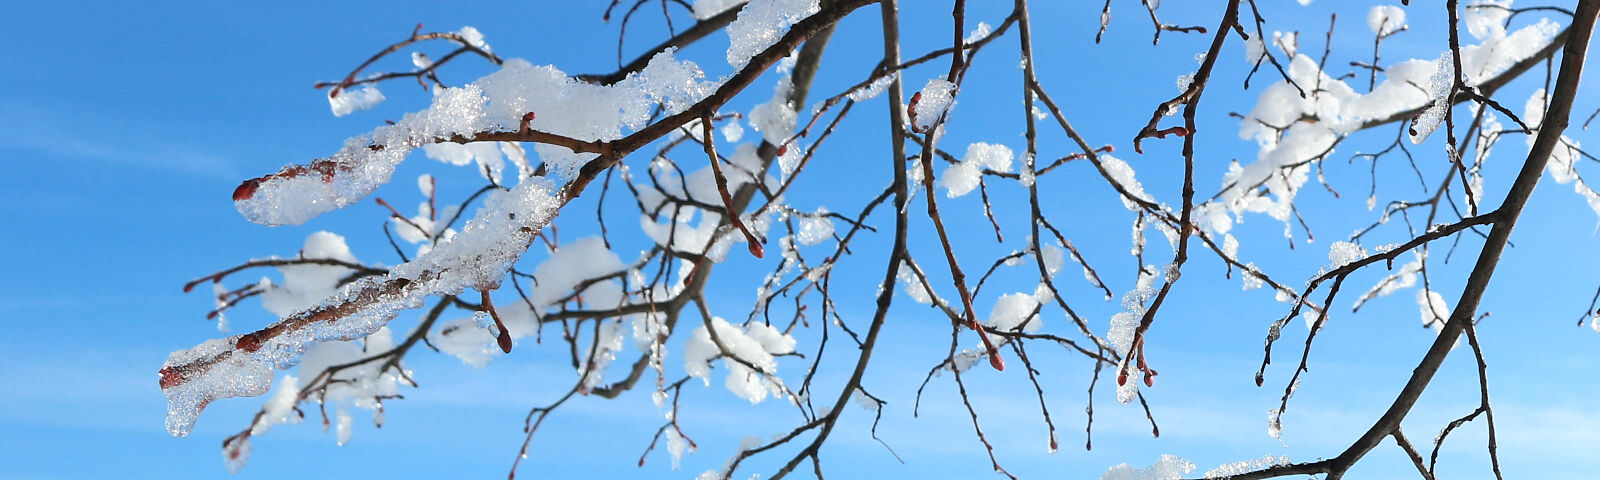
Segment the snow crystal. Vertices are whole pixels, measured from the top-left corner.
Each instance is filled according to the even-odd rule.
[[[1370,9],[1366,19],[1369,29],[1375,34],[1381,36],[1387,36],[1406,27],[1406,17],[1405,12],[1401,7],[1392,5],[1377,5]]]
[[[1137,469],[1125,463],[1110,468],[1101,476],[1101,480],[1176,480],[1195,469],[1195,465],[1179,457],[1164,453],[1157,462],[1144,469]]]
[[[742,9],[735,20],[726,27],[731,42],[726,57],[729,64],[736,70],[741,69],[757,54],[774,44],[790,26],[819,11],[819,0],[751,0]],[[708,5],[706,11],[713,7]]]
[[[1290,464],[1290,459],[1286,456],[1267,455],[1262,458],[1239,461],[1222,465],[1208,471],[1202,476],[1207,479],[1216,479],[1227,478],[1237,475],[1274,466]]]
[[[1331,267],[1336,269],[1361,260],[1367,257],[1367,253],[1364,248],[1357,244],[1345,241],[1338,241],[1330,245],[1329,259],[1332,263]]]
[[[1242,270],[1241,278],[1243,283],[1243,290],[1247,291],[1259,288],[1263,286],[1265,282],[1263,278],[1255,274],[1258,270],[1254,263],[1252,262],[1247,264]]]
[[[832,238],[834,230],[834,226],[831,220],[826,216],[827,210],[822,207],[813,215],[799,217],[799,230],[796,234],[796,240],[799,244],[807,246],[816,245],[827,239]]]
[[[411,57],[413,65],[420,70],[427,69],[433,65],[433,61],[423,52],[412,52]]]
[[[924,131],[931,128],[949,110],[955,105],[954,97],[957,89],[956,85],[942,78],[933,78],[928,81],[919,93],[913,117],[911,119],[914,130]]]

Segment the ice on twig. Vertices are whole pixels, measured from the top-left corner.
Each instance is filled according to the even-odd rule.
[[[328,99],[333,116],[341,117],[359,110],[368,110],[385,100],[384,95],[374,86],[367,84],[355,90],[347,89],[339,89],[331,90]]]

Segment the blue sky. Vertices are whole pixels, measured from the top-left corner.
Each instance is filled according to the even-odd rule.
[[[0,304],[10,331],[0,341],[0,478],[221,477],[220,439],[244,427],[261,399],[225,399],[208,408],[190,438],[169,437],[155,373],[168,353],[220,335],[204,317],[211,301],[179,290],[190,279],[253,257],[292,255],[309,233],[324,229],[344,234],[361,260],[396,264],[379,228],[385,212],[370,201],[296,227],[264,228],[241,219],[227,198],[238,181],[330,153],[345,139],[426,104],[429,95],[404,81],[382,86],[389,100],[376,109],[335,119],[313,81],[334,79],[420,22],[430,31],[477,27],[499,54],[580,73],[615,69],[617,25],[599,19],[606,2],[340,5],[303,3],[152,5],[102,1],[69,9],[38,2],[11,5],[14,27],[0,31],[0,112],[0,190],[5,192]],[[1158,319],[1147,350],[1161,376],[1147,393],[1163,435],[1153,440],[1139,408],[1116,404],[1108,381],[1096,389],[1094,451],[1083,451],[1083,403],[1091,367],[1079,358],[1035,347],[1062,450],[1048,455],[1036,397],[1021,370],[973,369],[968,386],[1003,465],[1023,477],[1093,478],[1117,463],[1147,466],[1166,452],[1206,468],[1270,454],[1302,461],[1337,454],[1386,407],[1434,335],[1420,327],[1410,291],[1375,301],[1355,316],[1345,308],[1359,293],[1346,293],[1313,349],[1311,368],[1289,408],[1282,443],[1266,435],[1266,410],[1275,407],[1306,333],[1297,320],[1287,331],[1262,389],[1252,383],[1267,325],[1288,310],[1262,290],[1242,292],[1213,256],[1198,257]],[[1594,216],[1568,188],[1547,181],[1536,191],[1481,309],[1494,314],[1479,327],[1489,363],[1503,468],[1513,477],[1587,478],[1600,430],[1594,382],[1596,333],[1572,326],[1600,282]],[[363,475],[492,477],[504,474],[521,443],[523,415],[563,393],[574,377],[560,349],[531,345],[480,370],[423,350],[408,359],[423,386],[390,405],[381,431],[357,411],[357,432],[343,448],[311,420],[254,438],[254,454],[239,478]],[[1141,157],[1127,143],[1211,37],[1168,33],[1152,47],[1148,20],[1134,2],[1117,3],[1104,44],[1092,44],[1099,6],[1036,1],[1033,17],[1041,80],[1093,144],[1113,143],[1155,196],[1176,204],[1181,180],[1179,141],[1148,141]],[[872,413],[852,407],[821,456],[837,478],[992,476],[949,377],[931,382],[919,418],[911,418],[912,397],[924,373],[944,355],[949,330],[933,312],[900,297],[864,385],[888,401],[878,433],[907,461],[903,466],[867,435]],[[682,422],[700,446],[675,473],[661,449],[634,465],[662,418],[643,390],[613,401],[583,398],[564,407],[536,436],[522,478],[566,478],[580,475],[684,478],[721,465],[745,436],[772,437],[793,427],[793,412],[774,402],[751,406],[721,388],[719,376],[710,388],[685,387]],[[1358,151],[1381,149],[1394,134],[1386,127],[1348,140],[1325,168],[1341,199],[1309,183],[1299,202],[1317,237],[1310,245],[1299,226],[1293,251],[1281,237],[1282,225],[1258,214],[1236,228],[1243,255],[1293,285],[1327,262],[1327,245],[1378,217],[1364,207],[1368,164],[1342,161]],[[789,197],[793,205],[853,213],[877,191],[886,174],[882,98],[856,109]],[[1079,165],[1042,182],[1057,220],[1119,295],[1133,286],[1126,212],[1102,182]],[[987,141],[1022,149],[1013,36],[980,53],[942,145]],[[1197,184],[1209,194],[1230,160],[1256,154],[1227,112],[1247,112],[1273,74],[1265,72],[1244,92],[1241,46],[1231,37],[1201,111]],[[1333,58],[1347,61],[1371,51],[1364,4],[1263,5],[1269,29],[1301,29],[1303,47],[1320,51],[1329,9],[1341,8]],[[1478,403],[1471,352],[1463,345],[1452,356],[1403,428],[1419,445]],[[812,98],[829,96],[862,79],[880,52],[877,13],[868,8],[845,20],[833,40]],[[998,209],[1008,242],[996,245],[974,197],[941,202],[946,215],[970,226],[956,238],[969,272],[1016,248],[1025,235],[1026,210]],[[886,242],[871,238],[835,282],[844,317],[865,326]],[[754,283],[773,263],[733,255],[710,289],[711,303],[737,318],[754,302]],[[410,179],[423,172],[438,175],[443,198],[460,198],[477,187],[475,174],[416,157],[401,167],[394,184],[376,193],[405,206],[417,199]],[[1443,49],[1442,8],[1418,5],[1409,8],[1413,30],[1384,43],[1385,59],[1433,58]],[[1441,475],[1487,476],[1481,421],[1455,432],[1440,454]],[[947,7],[927,11],[905,6],[906,57],[948,44]],[[1468,237],[1450,262],[1430,265],[1435,288],[1453,303],[1479,242]],[[1501,143],[1486,172],[1490,197],[1498,199],[1526,150],[1517,136]],[[1404,479],[1415,474],[1398,449],[1385,442],[1351,476]],[[1381,199],[1418,197],[1410,168],[1393,162],[1379,166]],[[1067,291],[1102,335],[1117,307],[1080,283]],[[724,34],[684,51],[713,77],[726,73]],[[1171,1],[1161,12],[1164,22],[1215,26],[1220,11]],[[657,17],[645,15],[628,29],[628,56],[666,34]],[[232,314],[235,330],[254,329],[272,320],[253,302]],[[445,81],[460,84],[490,70],[466,60],[444,70]],[[745,112],[772,92],[769,74],[728,110]],[[1437,138],[1416,151],[1432,181],[1443,158]],[[1504,102],[1518,107],[1543,78],[1529,78],[1502,91]],[[1061,135],[1043,125],[1042,157],[1071,152]],[[562,216],[563,239],[594,232],[592,223],[575,214]],[[974,1],[968,23],[1001,21],[1003,8]],[[820,381],[839,384],[846,353],[833,353]],[[912,247],[924,267],[942,263],[932,242]],[[944,71],[933,66],[905,73],[909,89]],[[1023,189],[994,187],[997,205],[1026,199]],[[1363,290],[1385,274],[1373,270],[1351,278],[1350,290]],[[1574,108],[1584,116],[1600,104],[1589,87]],[[1027,283],[1014,278],[985,291],[1006,293]],[[934,235],[926,220],[913,223],[913,239]],[[770,473],[784,450],[747,472]],[[1368,245],[1405,241],[1394,228]],[[1573,129],[1568,136],[1595,144],[1593,132]],[[1154,246],[1145,261],[1164,262],[1168,252]],[[592,194],[571,207],[592,212]]]

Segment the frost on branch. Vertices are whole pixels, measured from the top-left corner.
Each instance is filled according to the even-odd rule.
[[[1258,459],[1245,460],[1222,465],[1207,471],[1202,477],[1209,479],[1216,479],[1229,478],[1233,476],[1280,465],[1286,465],[1290,463],[1290,459],[1286,456],[1267,455]]]
[[[1159,460],[1151,466],[1144,469],[1135,468],[1125,463],[1110,468],[1101,476],[1101,480],[1177,480],[1196,468],[1194,464],[1174,455],[1163,454]]]
[[[702,80],[704,75],[693,62],[675,60],[670,49],[655,56],[643,70],[612,86],[581,83],[552,66],[535,66],[519,58],[506,61],[500,70],[463,87],[437,89],[430,108],[404,116],[399,122],[347,140],[339,152],[306,166],[292,165],[274,174],[246,181],[233,193],[237,209],[253,222],[269,225],[299,224],[328,211],[353,204],[389,180],[396,166],[415,148],[456,139],[469,139],[478,133],[519,131],[528,112],[538,113],[527,124],[530,129],[587,141],[606,141],[622,138],[626,132],[643,127],[649,120],[652,108],[661,104],[669,114],[679,112],[708,95],[714,85]],[[569,148],[539,143],[534,149],[554,172],[571,179],[582,165],[596,155],[575,153]],[[460,159],[460,152],[435,152],[436,158]]]
[[[216,399],[264,394],[271,384],[272,368],[286,369],[298,363],[303,352],[319,342],[360,339],[376,332],[399,310],[417,308],[428,295],[455,295],[468,288],[491,288],[498,285],[507,267],[521,255],[536,234],[552,219],[560,204],[555,185],[549,180],[536,177],[525,180],[509,191],[491,195],[477,214],[459,234],[411,262],[394,267],[385,277],[365,277],[347,285],[337,294],[319,304],[254,333],[207,341],[197,347],[172,353],[161,370],[160,384],[169,401],[167,428],[175,436],[187,435],[203,407]]]
[[[736,18],[726,29],[730,39],[730,46],[726,54],[727,62],[736,70],[741,69],[758,53],[773,45],[790,26],[820,11],[819,0],[751,0],[745,5]]]
[[[1371,126],[1367,123],[1430,105],[1435,109],[1422,115],[1414,139],[1419,142],[1441,121],[1450,101],[1444,98],[1452,86],[1453,72],[1441,70],[1454,67],[1448,51],[1433,60],[1406,60],[1383,68],[1384,79],[1368,93],[1358,93],[1344,81],[1323,73],[1312,55],[1288,51],[1291,57],[1286,66],[1289,78],[1295,83],[1280,80],[1262,91],[1253,110],[1240,121],[1240,139],[1255,140],[1260,147],[1255,160],[1230,169],[1221,182],[1225,189],[1219,199],[1236,218],[1247,212],[1266,213],[1278,221],[1289,222],[1294,198],[1314,167],[1311,162],[1331,153],[1333,147],[1346,135]],[[1477,86],[1506,72],[1512,65],[1529,58],[1547,46],[1558,32],[1558,26],[1546,19],[1508,34],[1500,22],[1475,20],[1498,9],[1492,8],[1467,8],[1464,20],[1480,33],[1472,34],[1482,43],[1461,46],[1462,75],[1468,87]],[[1246,42],[1248,58],[1260,58],[1265,48]],[[1390,21],[1404,21],[1386,13]]]
[[[1600,193],[1588,185],[1578,173],[1576,166],[1581,146],[1579,142],[1563,135],[1560,143],[1552,150],[1546,169],[1552,180],[1559,184],[1573,184],[1574,191],[1584,198],[1587,204],[1596,214],[1600,216]],[[1532,94],[1526,103],[1522,119],[1532,128],[1538,128],[1542,123],[1545,106],[1545,89],[1539,89]],[[1530,148],[1534,145],[1536,135],[1528,135],[1526,141]]]

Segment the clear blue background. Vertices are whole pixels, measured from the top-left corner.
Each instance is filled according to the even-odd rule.
[[[293,228],[265,228],[242,220],[227,199],[237,181],[330,153],[347,138],[427,104],[428,94],[403,80],[381,86],[390,100],[374,110],[335,119],[313,81],[336,80],[374,51],[406,36],[418,21],[435,31],[475,25],[499,54],[580,73],[614,70],[618,22],[601,22],[605,1],[432,3],[396,2],[365,6],[285,2],[268,5],[21,2],[8,5],[9,27],[0,31],[0,210],[4,221],[0,281],[0,478],[93,478],[222,477],[219,440],[245,427],[261,399],[229,399],[211,406],[188,439],[167,436],[155,373],[168,353],[221,335],[203,316],[212,304],[204,293],[181,294],[184,281],[254,257],[291,254],[317,229],[343,233],[362,261],[397,263],[378,228],[387,213],[370,201]],[[1266,411],[1276,406],[1306,334],[1298,319],[1290,325],[1263,388],[1252,385],[1266,326],[1288,310],[1265,290],[1243,292],[1215,258],[1203,253],[1193,260],[1150,334],[1149,356],[1161,375],[1147,394],[1163,434],[1154,440],[1139,408],[1116,404],[1108,380],[1095,393],[1094,450],[1081,449],[1088,362],[1042,344],[1033,348],[1063,449],[1051,456],[1032,387],[1021,370],[973,369],[967,384],[1002,465],[1027,478],[1094,478],[1114,464],[1150,465],[1164,452],[1183,456],[1200,469],[1273,453],[1304,461],[1337,454],[1385,409],[1434,335],[1420,327],[1412,290],[1375,301],[1356,316],[1344,309],[1384,272],[1353,276],[1312,352],[1310,369],[1288,410],[1282,443],[1265,435]],[[1535,194],[1481,308],[1494,314],[1480,326],[1493,386],[1502,465],[1511,478],[1592,478],[1600,418],[1594,404],[1597,333],[1573,325],[1599,282],[1594,215],[1570,189],[1547,181]],[[342,448],[312,420],[261,435],[240,478],[353,476],[493,478],[505,474],[520,444],[526,410],[557,398],[574,380],[561,349],[526,343],[481,371],[421,349],[407,359],[423,386],[388,404],[385,427],[375,430],[359,410],[353,440]],[[1099,2],[1034,2],[1033,17],[1041,80],[1093,144],[1114,144],[1157,197],[1176,204],[1182,175],[1177,140],[1146,142],[1146,155],[1134,155],[1128,141],[1212,37],[1168,33],[1153,47],[1146,13],[1134,2],[1117,2],[1104,44],[1093,45]],[[901,297],[864,385],[888,401],[878,433],[907,462],[902,465],[867,434],[872,414],[853,405],[821,454],[832,478],[993,476],[950,378],[934,378],[914,419],[911,400],[921,376],[945,354],[949,330],[942,317]],[[682,423],[699,447],[676,473],[661,448],[634,466],[662,419],[643,388],[614,401],[579,397],[546,422],[520,472],[521,478],[688,477],[722,465],[743,437],[784,434],[798,422],[791,408],[774,401],[751,407],[722,388],[717,374],[711,387],[685,387]],[[1350,138],[1326,165],[1340,199],[1309,183],[1299,198],[1317,240],[1296,226],[1292,251],[1271,219],[1253,215],[1237,228],[1242,255],[1293,286],[1327,262],[1327,245],[1378,217],[1364,208],[1368,164],[1342,161],[1358,151],[1383,148],[1396,130],[1386,127]],[[793,205],[854,214],[888,179],[882,97],[856,109],[789,197]],[[1084,164],[1073,164],[1041,181],[1049,215],[1085,253],[1118,295],[1132,287],[1134,268],[1127,255],[1129,215]],[[980,140],[1023,149],[1014,32],[979,54],[942,145],[954,152]],[[1253,159],[1255,145],[1238,139],[1230,111],[1244,113],[1275,74],[1264,70],[1245,92],[1241,42],[1232,37],[1202,106],[1197,182],[1203,195],[1213,193],[1230,159]],[[1026,233],[1025,189],[1001,182],[990,186],[1008,242],[996,244],[975,196],[942,201],[970,273],[1019,247]],[[1307,6],[1266,1],[1267,29],[1301,30],[1304,51],[1321,52],[1329,9],[1340,9],[1330,72],[1371,52],[1365,5],[1326,1]],[[1445,423],[1477,406],[1477,387],[1471,353],[1463,346],[1450,358],[1403,428],[1422,449]],[[863,78],[882,52],[876,7],[868,7],[839,25],[811,98],[822,99]],[[834,278],[846,322],[866,327],[887,234],[863,242]],[[708,292],[722,316],[741,318],[754,302],[754,282],[774,264],[735,251]],[[1418,1],[1408,11],[1413,30],[1384,43],[1385,59],[1433,58],[1444,48],[1442,7]],[[403,206],[419,200],[410,180],[422,172],[440,176],[443,199],[462,198],[479,185],[475,174],[418,157],[376,194]],[[1441,453],[1441,475],[1478,479],[1489,475],[1482,419],[1459,429]],[[948,5],[905,2],[905,57],[948,44]],[[1118,302],[1104,302],[1067,267],[1064,292],[1102,335]],[[1486,170],[1489,197],[1499,199],[1525,152],[1520,135],[1503,140]],[[1450,264],[1432,263],[1433,286],[1453,304],[1479,242],[1468,236]],[[1351,478],[1415,478],[1400,450],[1386,441],[1351,473]],[[1381,199],[1421,197],[1409,168],[1392,157],[1379,166]],[[628,30],[628,58],[667,35],[653,7],[646,7]],[[1164,22],[1215,27],[1219,7],[1172,2],[1160,12]],[[727,72],[720,32],[684,52],[714,78]],[[562,218],[564,240],[591,233],[592,193]],[[619,201],[609,220],[625,248],[641,248],[628,205]],[[826,358],[819,393],[838,383],[855,355],[842,347]],[[986,313],[999,294],[1033,288],[1016,272],[980,295],[978,310]],[[445,81],[458,85],[489,71],[481,62],[465,59],[442,70]],[[256,329],[272,320],[251,301],[232,314],[234,331]],[[1438,138],[1415,151],[1431,182],[1445,169]],[[1537,71],[1499,96],[1515,112],[1542,79]],[[1074,151],[1049,122],[1042,122],[1041,158]],[[919,241],[913,252],[936,279],[944,275],[936,243]],[[974,1],[967,22],[1000,23],[1009,7]],[[770,97],[770,73],[727,110],[744,111]],[[795,450],[786,447],[740,471],[768,475]],[[913,91],[948,65],[938,60],[904,75]],[[1575,105],[1582,116],[1600,106],[1593,87]],[[1366,244],[1404,242],[1398,223]],[[913,221],[913,239],[933,238],[926,219]],[[1065,332],[1066,319],[1047,309],[1047,328]],[[1169,260],[1157,236],[1145,261]],[[789,358],[780,372],[799,373],[805,361]],[[1572,129],[1568,135],[1593,145],[1594,133]],[[379,68],[410,69],[402,54]],[[394,324],[405,330],[417,320],[409,313]],[[272,272],[235,276],[235,285]],[[680,29],[690,20],[673,6]]]

